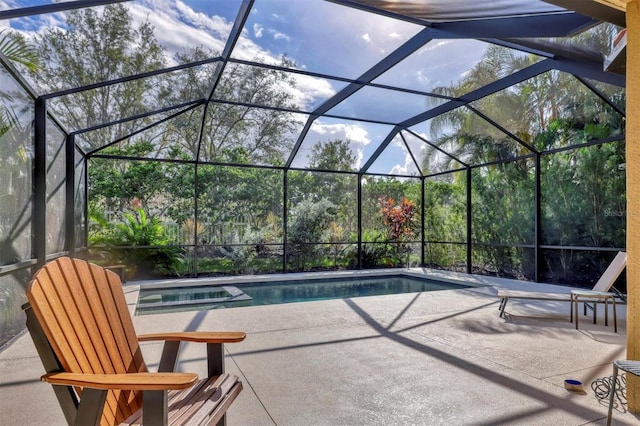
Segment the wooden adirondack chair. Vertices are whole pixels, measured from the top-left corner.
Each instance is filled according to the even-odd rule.
[[[178,332],[136,336],[120,279],[117,274],[83,260],[64,257],[50,262],[37,272],[27,289],[27,325],[47,373],[41,378],[52,385],[69,424],[113,425],[118,424],[204,424],[224,423],[226,410],[243,388],[236,376],[224,373],[224,343],[239,342],[245,339],[244,332]],[[195,373],[173,373],[181,341],[206,343],[209,377],[200,381]],[[149,372],[142,356],[139,341],[165,340],[165,344],[159,366],[159,372]]]

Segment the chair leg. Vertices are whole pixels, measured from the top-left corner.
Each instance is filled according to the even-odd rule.
[[[618,368],[616,364],[614,363],[613,367],[613,371],[612,384],[610,394],[610,399],[607,420],[607,426],[611,426],[612,417],[612,413],[615,396],[617,378],[618,372]]]
[[[615,299],[616,298],[612,298],[613,319],[614,323],[614,332],[617,333],[617,309]]]
[[[508,300],[508,297],[506,297],[502,299],[500,306],[500,317],[504,318],[505,310]]]
[[[574,297],[573,292],[570,296],[570,323],[573,323],[573,321],[574,313],[573,315],[574,309]]]

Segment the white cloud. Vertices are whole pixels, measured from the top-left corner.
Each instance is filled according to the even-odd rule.
[[[419,51],[419,54],[423,54],[426,52],[439,49],[444,46],[454,43],[454,40],[449,40],[446,39],[442,40],[436,40],[432,41],[425,46],[424,48]]]
[[[218,34],[225,34],[229,32],[232,24],[217,16],[210,16],[204,13],[194,11],[190,6],[181,1],[175,1],[175,9],[179,14],[178,18],[182,21],[208,32],[212,32]],[[163,9],[167,9],[171,8],[172,2],[168,2]],[[159,4],[156,2],[151,3],[151,8],[155,9]]]
[[[365,12],[330,2],[289,1],[291,2],[276,2],[279,17],[286,16],[286,20],[261,21],[265,26],[286,34],[289,38],[285,42],[272,44],[269,48],[273,50],[272,55],[277,56],[285,53],[299,65],[302,69],[344,77],[356,77],[384,58],[382,52],[391,52],[423,27],[404,22],[371,14],[365,16]]]
[[[389,161],[389,168],[388,173],[392,174],[409,175],[414,175],[418,174],[415,164],[402,139],[399,135],[397,135],[390,143],[383,154]],[[401,161],[405,161],[401,165]],[[395,158],[395,165],[393,162]]]
[[[425,72],[425,69],[419,69],[416,73],[416,75],[418,82],[422,85],[429,87],[431,87],[431,79],[429,75]]]
[[[285,34],[274,30],[270,30],[270,32],[275,40],[283,40],[289,42],[293,39],[289,36]]]
[[[355,164],[353,164],[353,169],[360,169],[364,155],[364,149],[371,141],[367,130],[358,124],[334,123],[326,123],[318,119],[313,123],[305,140],[305,146],[309,147],[319,143],[331,140],[348,140],[350,143],[350,147],[355,157]]]
[[[256,23],[256,24],[253,25],[253,32],[255,37],[257,38],[261,38],[263,35],[264,31],[264,27],[261,25]]]
[[[408,175],[414,175],[418,174],[415,164],[409,153],[406,153],[405,157],[405,161],[403,165],[397,164],[390,169],[389,174]]]
[[[291,94],[295,103],[304,109],[308,109],[319,100],[327,99],[336,94],[336,91],[327,80],[301,75],[296,75],[294,78],[296,82],[295,89],[288,87],[282,89],[291,91]]]
[[[215,52],[222,52],[227,37],[233,24],[218,16],[209,16],[203,13],[196,12],[182,1],[172,2],[165,0],[155,0],[151,9],[143,4],[126,4],[136,24],[148,20],[155,28],[155,35],[159,42],[167,49],[169,56],[173,57],[176,53],[185,51],[188,47],[203,46]]]
[[[239,38],[232,56],[235,58],[245,60],[254,60],[257,58],[262,58],[261,62],[274,65],[279,63],[279,58],[264,50],[257,45],[251,40],[244,36]]]

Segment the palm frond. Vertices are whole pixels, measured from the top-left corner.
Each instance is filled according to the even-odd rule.
[[[7,133],[13,128],[20,124],[14,112],[10,110],[2,105],[0,105],[0,138]]]
[[[21,64],[30,70],[35,71],[39,66],[38,57],[35,50],[30,47],[20,35],[13,32],[8,29],[0,30],[0,52],[11,61]]]

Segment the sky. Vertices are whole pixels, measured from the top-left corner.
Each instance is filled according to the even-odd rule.
[[[357,78],[420,31],[423,27],[392,19],[373,15],[320,0],[289,1],[285,0],[256,0],[232,56],[234,58],[275,64],[283,54],[303,70],[352,79]],[[389,132],[392,126],[362,122],[356,119],[391,121],[407,119],[433,106],[435,99],[381,89],[368,88],[361,90],[329,113],[351,118],[350,120],[322,118],[315,121],[294,165],[304,166],[312,145],[327,140],[348,139],[356,156],[354,169],[358,169],[372,154]],[[147,20],[155,27],[157,40],[166,48],[168,59],[194,45],[203,45],[217,52],[222,51],[240,5],[238,0],[140,0],[125,3],[137,23]],[[487,45],[477,41],[437,40],[431,42],[376,80],[377,83],[424,91],[458,82],[482,56]],[[297,75],[295,88],[287,87],[298,104],[311,111],[344,87],[345,83],[334,80]],[[413,161],[398,139],[391,143],[375,167],[375,172],[414,173]],[[47,26],[65,27],[61,13],[11,20],[8,25],[30,38]],[[0,10],[14,7],[44,4],[48,1],[0,0]],[[0,21],[0,30],[8,22]]]

